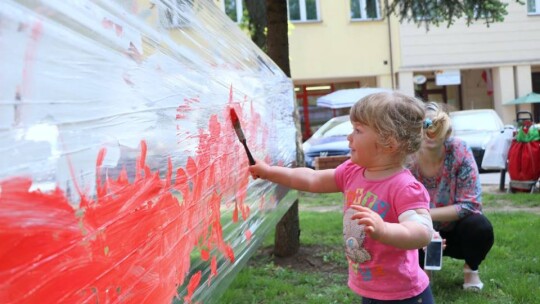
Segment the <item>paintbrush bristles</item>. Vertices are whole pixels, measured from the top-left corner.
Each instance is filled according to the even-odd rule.
[[[246,139],[241,128],[240,122],[237,115],[235,111],[232,107],[230,110],[230,116],[233,127],[237,135],[237,136],[244,147],[249,161],[250,166],[251,165],[255,165],[256,162],[250,152],[246,142]]]
[[[246,140],[245,136],[244,135],[239,122],[233,124],[235,131],[238,137],[241,142],[245,142]]]
[[[230,110],[230,114],[231,120],[233,123],[234,124],[238,122],[239,122],[238,116],[237,115],[234,109],[235,108],[231,108]]]
[[[240,122],[237,115],[236,114],[235,110],[231,108],[230,111],[231,120],[233,125],[233,127],[238,137],[241,142],[246,141],[246,139],[241,128]]]

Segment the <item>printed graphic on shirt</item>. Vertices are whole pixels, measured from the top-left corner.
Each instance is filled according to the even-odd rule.
[[[348,208],[344,215],[344,225],[343,232],[345,244],[345,249],[346,255],[349,261],[353,263],[358,264],[371,260],[371,256],[363,246],[364,240],[366,235],[364,231],[364,225],[358,225],[356,220],[351,220],[351,218],[356,212],[353,208]]]
[[[358,205],[366,207],[376,212],[384,219],[387,213],[390,209],[390,204],[379,199],[377,195],[370,191],[365,191],[362,187],[355,190],[348,190],[345,195],[346,201],[346,209],[352,205]]]

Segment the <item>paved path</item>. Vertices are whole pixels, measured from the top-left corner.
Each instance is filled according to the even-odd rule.
[[[510,178],[508,172],[506,172],[504,181],[503,190],[501,190],[500,182],[501,174],[500,172],[496,172],[492,173],[480,173],[480,179],[481,183],[483,192],[490,193],[502,193],[507,192],[509,186]]]
[[[480,180],[482,185],[499,185],[500,183],[500,178],[501,174],[498,172],[494,173],[481,173],[480,176]],[[507,186],[510,180],[508,173],[506,173],[505,183],[505,187]]]

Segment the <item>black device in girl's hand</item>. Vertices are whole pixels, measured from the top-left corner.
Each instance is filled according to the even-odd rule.
[[[425,254],[424,265],[424,269],[429,270],[440,270],[442,267],[442,258],[443,244],[442,239],[438,238],[439,239],[432,239],[426,248]]]

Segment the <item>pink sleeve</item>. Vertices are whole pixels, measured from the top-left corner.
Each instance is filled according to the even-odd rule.
[[[347,160],[336,168],[335,171],[334,176],[337,187],[339,188],[341,192],[343,192],[345,187],[345,174],[347,170],[347,167],[349,167],[351,163],[351,160]]]
[[[419,181],[414,181],[407,184],[397,195],[395,207],[396,209],[396,213],[398,216],[402,213],[408,210],[417,209],[425,209],[429,210],[429,195],[426,189]]]

